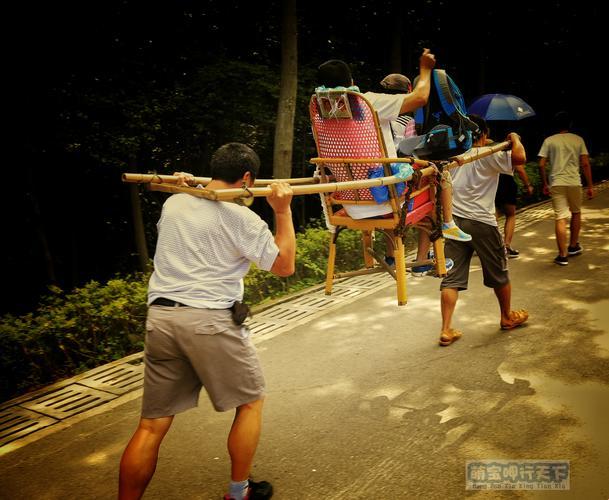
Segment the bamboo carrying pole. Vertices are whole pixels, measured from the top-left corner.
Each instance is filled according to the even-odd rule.
[[[488,146],[475,147],[466,152],[449,159],[452,160],[444,167],[451,169],[465,164],[490,155],[500,151],[506,150],[511,148],[511,141],[503,141],[505,142],[498,143]]]
[[[269,196],[272,192],[271,187],[236,188],[216,190],[212,190],[178,186],[174,184],[151,184],[151,190],[173,193],[187,193],[191,195],[216,201],[244,201],[256,197],[264,197]],[[322,193],[341,191],[349,189],[361,189],[371,187],[395,184],[407,180],[394,176],[388,176],[379,178],[340,182],[322,183],[311,185],[296,185],[292,187],[293,195],[298,195]],[[435,167],[427,167],[421,170],[423,176],[433,175],[436,171]]]
[[[268,185],[274,182],[287,182],[292,185],[293,194],[298,195],[333,192],[354,189],[358,189],[395,184],[407,180],[393,176],[342,182],[320,183],[317,178],[275,179],[258,179],[255,184],[263,187],[219,189],[213,190],[190,187],[176,186],[177,177],[153,174],[141,174],[125,173],[122,177],[123,182],[150,183],[151,190],[173,193],[187,193],[191,195],[216,201],[233,201],[247,204],[247,199],[251,202],[254,197],[265,197],[271,194],[272,190]],[[423,176],[429,176],[436,173],[436,168],[432,162],[410,158],[330,158],[314,158],[310,161],[317,164],[332,163],[373,163],[398,162],[415,164],[424,167],[419,170]],[[453,157],[445,167],[451,169],[490,155],[511,148],[511,141],[505,141],[491,146],[476,147],[460,155]],[[212,179],[201,177],[195,177],[193,183],[206,185]]]
[[[136,173],[125,173],[121,175],[124,182],[135,183],[166,184],[176,184],[179,177],[172,175],[146,174]],[[281,179],[256,179],[254,185],[263,186],[268,185],[274,182],[287,182],[292,185],[299,184],[310,184],[319,182],[319,179],[314,177],[307,178]],[[204,186],[211,182],[211,177],[193,177],[189,184],[193,186],[202,185]]]

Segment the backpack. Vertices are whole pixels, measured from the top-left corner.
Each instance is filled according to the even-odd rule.
[[[478,130],[477,125],[467,117],[467,112],[463,97],[458,87],[452,79],[444,70],[434,69],[432,73],[430,96],[426,105],[416,111],[415,116],[418,141],[414,144],[410,142],[411,153],[420,158],[434,160],[444,160],[469,150],[472,146],[473,139],[472,134]]]

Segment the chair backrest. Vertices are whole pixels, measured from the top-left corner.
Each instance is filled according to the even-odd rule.
[[[370,103],[361,93],[345,90],[324,90],[312,95],[310,102],[310,116],[319,158],[386,158],[386,151],[376,113]],[[367,179],[369,170],[384,165],[380,163],[338,163],[326,164],[338,182]],[[354,203],[361,202],[374,203],[373,197],[369,189],[360,189],[335,192],[331,197],[345,203]]]

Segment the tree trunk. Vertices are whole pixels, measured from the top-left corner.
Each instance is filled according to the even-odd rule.
[[[134,231],[134,237],[140,270],[144,272],[149,269],[149,258],[146,239],[142,212],[141,203],[139,195],[139,184],[129,184],[132,215],[132,220]],[[134,161],[130,161],[129,163],[131,171],[136,171],[137,168]]]
[[[291,178],[293,145],[295,108],[297,89],[297,33],[296,0],[282,0],[282,50],[280,90],[274,146],[273,169],[274,178]]]
[[[43,225],[41,211],[35,191],[36,191],[34,180],[33,168],[27,167],[26,173],[28,186],[28,190],[26,195],[31,205],[32,217],[36,233],[39,243],[45,266],[47,283],[56,285],[58,283],[54,260],[50,248],[47,236]]]

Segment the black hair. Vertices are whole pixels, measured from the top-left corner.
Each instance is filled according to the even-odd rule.
[[[472,132],[473,136],[473,140],[476,141],[480,139],[484,135],[489,136],[490,130],[487,124],[486,120],[479,116],[474,114],[467,114],[468,118],[478,126],[478,130]]]
[[[260,166],[260,160],[256,152],[247,145],[235,142],[226,144],[217,149],[212,156],[211,163],[211,175],[214,180],[220,180],[229,183],[234,183],[243,177],[246,172],[250,172],[254,180],[258,174]]]
[[[553,123],[556,130],[560,131],[567,130],[571,128],[571,119],[569,113],[565,111],[560,111],[554,115],[553,119]]]
[[[344,61],[333,59],[334,60],[329,60],[323,63],[318,67],[317,78],[318,84],[330,88],[338,87],[339,86],[348,87],[352,85],[352,76],[350,68]]]

